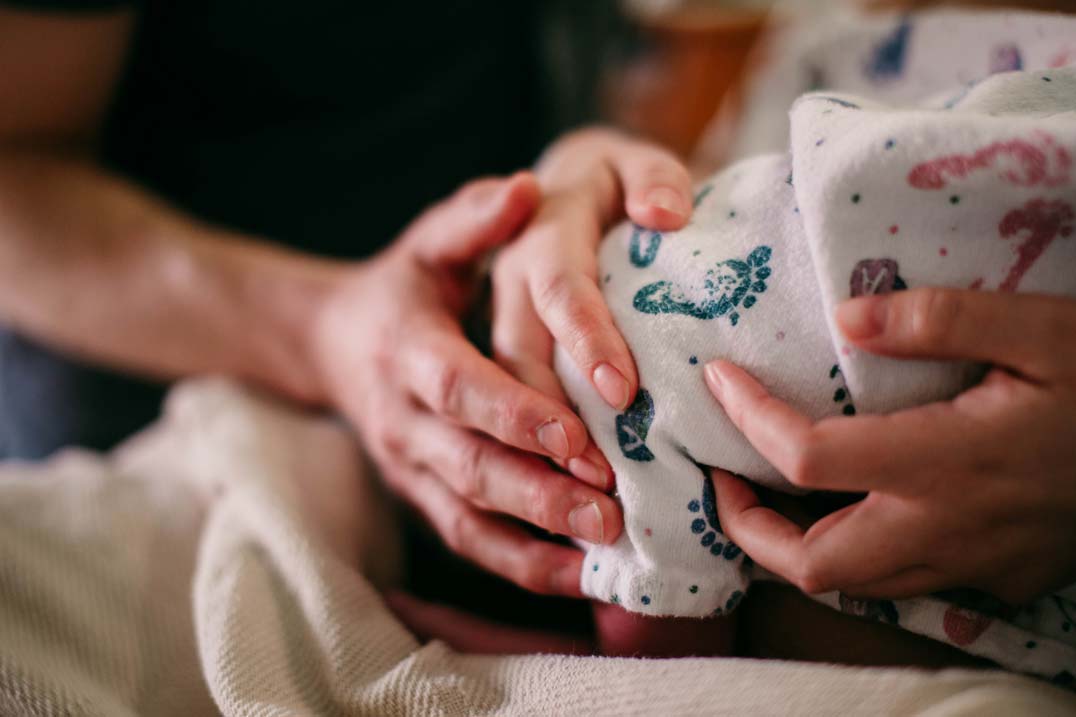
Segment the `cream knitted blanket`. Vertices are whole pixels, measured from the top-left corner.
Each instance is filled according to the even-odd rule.
[[[176,388],[161,421],[108,456],[68,450],[44,465],[0,464],[0,715],[579,715],[1066,714],[1076,711],[1076,698],[1055,688],[1016,676],[993,673],[854,668],[743,659],[638,660],[547,656],[486,657],[456,654],[437,641],[423,646],[387,611],[375,586],[392,580],[398,549],[387,509],[346,430],[330,419],[312,417],[221,380],[200,380]]]

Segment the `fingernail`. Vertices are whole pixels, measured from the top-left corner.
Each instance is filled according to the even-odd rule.
[[[569,526],[573,534],[577,537],[592,543],[599,544],[603,542],[604,534],[604,525],[601,511],[595,502],[591,501],[573,508],[568,517]]]
[[[704,371],[707,384],[711,391],[719,401],[722,397],[722,382],[719,365],[717,361],[706,364]]]
[[[684,202],[680,195],[672,189],[665,187],[657,187],[650,190],[646,195],[645,202],[651,206],[663,209],[678,216],[683,217],[685,214]]]
[[[846,337],[850,339],[864,339],[873,337],[882,333],[885,328],[888,302],[886,297],[873,297],[852,299],[839,304],[836,310],[836,319]]]
[[[609,483],[607,475],[600,467],[588,459],[580,456],[569,460],[567,464],[567,468],[574,476],[587,483],[597,487],[605,488]]]
[[[592,375],[593,381],[599,393],[607,403],[618,410],[622,410],[628,406],[629,386],[628,382],[618,370],[608,363],[601,363],[594,371]]]
[[[539,427],[536,432],[537,439],[546,451],[558,458],[563,459],[567,458],[569,450],[568,438],[564,429],[560,422],[556,420],[550,420]]]

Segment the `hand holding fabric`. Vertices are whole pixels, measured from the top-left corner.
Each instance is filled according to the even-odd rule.
[[[812,490],[866,492],[864,499],[822,518],[805,530],[761,503],[747,483],[721,470],[713,471],[721,526],[755,561],[811,594],[835,590],[862,597],[908,597],[955,586],[979,588],[1016,604],[1076,581],[1076,301],[1052,297],[941,289],[917,289],[885,295],[853,299],[839,306],[836,319],[846,337],[863,350],[888,356],[982,361],[993,365],[983,382],[952,399],[885,415],[828,418],[812,423],[731,363],[716,360],[705,368],[707,384],[744,436],[795,485]]]

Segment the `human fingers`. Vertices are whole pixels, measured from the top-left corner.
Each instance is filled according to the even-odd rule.
[[[595,279],[594,257],[587,248],[577,247],[543,257],[528,268],[526,278],[530,291],[529,299],[537,316],[607,403],[618,410],[624,410],[631,402],[638,388],[638,375],[629,349],[616,326]]]
[[[919,480],[926,480],[956,464],[960,458],[950,447],[970,442],[989,443],[983,435],[972,436],[967,433],[964,417],[950,404],[940,403],[885,415],[828,418],[814,422],[783,401],[773,396],[745,371],[726,361],[713,361],[705,367],[706,383],[731,420],[753,446],[793,484],[803,488],[861,492],[877,489],[904,491],[915,489]],[[923,455],[931,456],[929,470],[924,470]]]
[[[618,147],[617,151],[610,156],[610,161],[623,189],[627,214],[635,223],[654,230],[673,230],[681,228],[687,222],[692,210],[692,186],[690,174],[681,161],[670,152],[647,142],[629,140]]]
[[[612,467],[592,439],[588,439],[587,445],[581,453],[566,460],[554,458],[556,464],[584,482],[606,492],[610,491],[614,487],[615,477]],[[552,368],[528,357],[517,357],[514,361],[498,355],[497,361],[511,374],[525,384],[531,386],[564,405],[570,405]]]
[[[980,361],[1001,365],[1037,380],[1045,380],[1072,375],[1076,367],[1076,301],[1052,296],[935,288],[921,288],[848,300],[837,306],[836,319],[846,337],[864,350],[889,356]]]
[[[392,483],[399,487],[405,498],[423,515],[451,551],[531,592],[572,597],[582,597],[580,586],[583,553],[579,550],[536,538],[506,519],[483,512],[462,499],[435,474],[423,468],[396,468]]]
[[[491,337],[495,361],[520,382],[541,392],[565,406],[570,404],[553,366],[554,340],[534,309],[524,281],[514,274],[499,280],[496,268],[494,274],[493,317]],[[613,479],[612,468],[591,440],[583,454],[560,463],[578,477],[594,485],[604,484],[611,488]]]
[[[565,405],[515,379],[466,340],[457,326],[446,318],[444,322],[420,322],[403,337],[397,355],[401,379],[414,396],[436,414],[487,434],[509,445],[566,461],[581,454],[587,446],[587,433],[580,419]]]
[[[496,362],[521,382],[541,392],[565,406],[570,404],[553,367],[553,338],[534,309],[524,282],[513,275],[507,280],[498,281],[495,269],[494,309],[492,331],[492,343]],[[613,486],[614,476],[611,466],[591,440],[582,454],[559,463],[577,477],[592,485],[608,490]]]
[[[757,563],[768,570],[795,584],[798,576],[798,558],[802,553],[802,542],[804,531],[791,520],[772,509],[763,505],[756,494],[745,481],[724,470],[715,468],[711,470],[711,479],[714,484],[719,523],[723,532]]]
[[[571,536],[597,544],[611,544],[618,538],[623,526],[622,514],[616,502],[602,492],[555,470],[537,457],[520,453],[483,436],[466,431],[428,414],[417,416],[413,421],[414,432],[422,438],[409,448],[409,457],[435,473],[462,498],[480,508],[510,515],[557,534]]]
[[[541,198],[541,191],[535,178],[530,172],[519,172],[507,178],[492,178],[477,180],[465,185],[453,195],[425,212],[407,232],[407,243],[417,257],[427,265],[452,268],[472,262],[483,255],[486,251],[515,237],[537,208]]]
[[[877,581],[893,576],[911,566],[917,545],[910,541],[899,543],[893,526],[902,516],[893,514],[893,506],[866,499],[832,513],[805,530],[781,514],[763,505],[745,481],[723,470],[713,468],[712,475],[721,529],[759,565],[784,578],[806,593],[817,593]]]

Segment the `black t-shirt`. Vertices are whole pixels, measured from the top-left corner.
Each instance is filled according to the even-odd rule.
[[[554,132],[541,56],[539,6],[526,0],[461,0],[425,3],[330,1],[244,3],[233,0],[144,0],[126,71],[105,128],[104,159],[106,165],[205,220],[319,253],[341,257],[364,257],[388,243],[420,210],[470,178],[527,166]],[[0,331],[0,456],[40,457],[67,443],[106,449],[157,414],[162,388],[72,362],[11,333]],[[126,3],[109,0],[19,0],[8,4],[60,12],[107,12]]]

